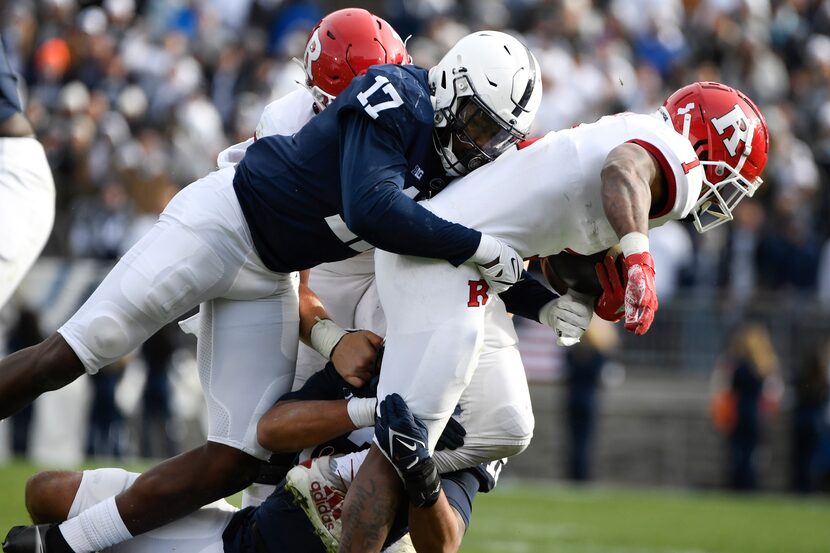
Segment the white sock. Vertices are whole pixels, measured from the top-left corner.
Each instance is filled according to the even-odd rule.
[[[355,475],[364,461],[368,453],[368,449],[331,459],[331,467],[335,473],[335,475],[339,477],[346,489],[350,486]]]
[[[90,553],[102,550],[131,538],[131,534],[124,524],[118,511],[114,497],[110,497],[82,512],[76,517],[60,524],[59,528],[65,540],[75,553]]]

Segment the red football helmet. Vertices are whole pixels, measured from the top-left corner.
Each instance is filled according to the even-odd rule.
[[[364,9],[348,8],[333,12],[319,21],[309,35],[302,63],[306,76],[306,84],[321,109],[348,86],[353,77],[364,74],[372,65],[392,63],[398,64],[411,62],[405,44],[396,31],[383,19]]]
[[[733,219],[732,211],[745,196],[752,196],[762,182],[760,175],[766,165],[769,147],[769,135],[765,119],[755,104],[740,91],[716,82],[696,82],[682,88],[670,96],[663,106],[675,129],[690,141],[704,169],[703,190],[693,210],[695,226],[700,233]]]

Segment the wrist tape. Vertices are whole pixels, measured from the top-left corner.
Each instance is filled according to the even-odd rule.
[[[374,426],[375,422],[375,415],[377,403],[377,398],[361,398],[353,397],[348,401],[347,406],[348,414],[352,422],[356,428],[361,428]]]
[[[627,234],[620,239],[620,245],[622,252],[625,257],[634,254],[649,252],[649,240],[647,235],[637,232],[632,232]]]
[[[311,329],[310,336],[311,346],[319,353],[328,360],[330,360],[332,352],[335,347],[347,332],[341,328],[335,323],[329,319],[321,319],[315,316],[316,322]]]

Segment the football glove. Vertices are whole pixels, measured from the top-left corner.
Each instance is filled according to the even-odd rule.
[[[403,398],[397,394],[391,394],[381,401],[375,427],[375,440],[380,449],[401,475],[410,502],[417,507],[428,507],[434,505],[441,493],[441,480],[429,451],[427,430],[424,424],[412,414]]]
[[[449,450],[454,450],[464,445],[464,439],[466,435],[466,431],[462,424],[452,416],[448,421],[436,445],[436,451]]]
[[[482,233],[480,243],[475,253],[470,259],[477,267],[488,286],[491,293],[498,294],[507,290],[521,279],[523,267],[523,259],[512,247],[489,235]]]
[[[658,307],[658,302],[654,280],[655,273],[653,260],[648,250],[648,238],[640,233],[630,233],[622,237],[620,243],[624,255],[623,264],[627,277],[624,300],[625,306],[625,328],[637,335],[642,335],[646,333],[651,325]]]
[[[615,262],[615,257],[611,255],[606,255],[602,263],[597,263],[595,267],[597,276],[603,291],[601,295],[595,300],[594,307],[595,313],[602,319],[612,322],[617,322],[622,319],[624,312],[625,289]]]
[[[540,309],[539,318],[540,322],[552,328],[556,334],[556,341],[558,345],[567,347],[577,344],[590,323],[593,313],[592,298],[569,289],[568,293],[547,303]]]

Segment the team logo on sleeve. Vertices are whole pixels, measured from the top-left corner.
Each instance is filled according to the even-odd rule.
[[[488,293],[489,289],[489,285],[483,280],[472,280],[468,281],[469,291],[469,296],[468,307],[478,307],[486,305],[489,299]]]

